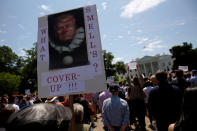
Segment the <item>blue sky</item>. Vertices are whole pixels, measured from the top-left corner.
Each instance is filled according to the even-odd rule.
[[[50,14],[64,11],[85,6],[92,4],[96,4],[98,12],[98,16],[101,39],[102,48],[113,54],[115,58],[114,62],[121,60],[126,63],[137,58],[141,58],[146,55],[152,56],[158,54],[170,54],[169,49],[173,46],[182,44],[184,42],[191,42],[194,48],[197,48],[197,0],[71,0],[73,1],[67,0],[1,0],[0,9],[0,46],[5,45],[11,47],[16,54],[23,56],[25,52],[21,49],[30,49],[37,40],[38,22],[38,17]]]

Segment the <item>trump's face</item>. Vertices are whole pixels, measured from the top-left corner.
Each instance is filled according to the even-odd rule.
[[[58,39],[62,42],[64,42],[72,40],[74,38],[76,31],[76,25],[75,21],[76,22],[74,17],[71,15],[64,15],[66,16],[61,16],[61,19],[60,17],[56,24],[56,32]]]

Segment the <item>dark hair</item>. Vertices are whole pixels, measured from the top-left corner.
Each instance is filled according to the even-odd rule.
[[[133,83],[136,87],[137,85],[140,86],[140,81],[138,77],[134,77],[133,82]]]
[[[156,77],[160,84],[161,83],[167,82],[167,75],[166,71],[162,70],[159,70],[158,72],[157,70]]]
[[[197,70],[193,69],[195,70],[192,70],[193,75],[194,74],[197,74]]]
[[[60,102],[64,102],[65,99],[64,96],[59,96],[58,99]]]
[[[12,95],[12,96],[9,97],[9,103],[11,103],[15,102],[16,98],[16,97]]]
[[[182,78],[183,76],[183,70],[182,70],[178,69],[180,70],[175,70],[175,71],[177,78]]]
[[[8,107],[4,108],[0,108],[0,127],[3,127],[11,114],[15,112],[15,109],[12,107]]]
[[[196,107],[197,99],[197,88],[187,88],[185,91],[184,95],[182,113],[178,122],[176,122],[175,126],[174,131],[180,131],[182,129],[184,131],[186,131],[197,130],[197,125],[196,127],[197,121],[196,119],[197,115],[197,105]]]
[[[1,104],[6,104],[4,103],[8,104],[8,99],[6,97],[2,97],[1,100]]]
[[[145,82],[144,87],[153,86],[153,83],[152,82],[148,80],[148,81]]]
[[[115,92],[119,91],[119,86],[117,85],[112,85],[109,87],[110,91],[111,92]]]

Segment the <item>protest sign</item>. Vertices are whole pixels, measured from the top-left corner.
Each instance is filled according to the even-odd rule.
[[[112,77],[107,77],[107,83],[109,83],[109,84],[114,82],[114,78]]]
[[[27,89],[26,88],[25,93],[27,96],[31,95],[30,89]]]
[[[131,62],[128,64],[129,70],[137,69],[137,64],[134,60],[133,62]]]
[[[84,7],[66,11],[41,17],[38,20],[38,46],[37,63],[38,85],[38,93],[39,97],[50,97],[58,95],[62,95],[84,93],[92,93],[102,91],[106,89],[104,67],[102,55],[102,51],[99,28],[98,23],[97,10],[95,5],[94,5]]]
[[[188,71],[188,66],[180,66],[177,68],[184,71]]]

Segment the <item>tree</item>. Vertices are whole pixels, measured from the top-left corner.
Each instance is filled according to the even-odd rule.
[[[18,88],[20,84],[21,80],[21,76],[23,65],[23,58],[18,56],[14,53],[10,47],[6,46],[0,46],[0,95],[5,94],[11,94],[16,93],[18,92]]]
[[[125,65],[123,61],[118,61],[117,63],[116,61],[115,68],[117,73],[120,74],[122,73],[123,74],[127,73],[126,72],[126,70]]]
[[[7,94],[12,95],[10,94],[16,93],[18,92],[18,88],[20,84],[21,80],[21,76],[8,73],[4,72],[1,72],[0,75],[0,95]]]
[[[6,46],[0,46],[0,72],[7,72],[15,74],[19,74],[21,73],[21,69],[23,61],[22,57],[18,57],[12,50],[10,47]]]
[[[24,61],[25,65],[22,72],[22,81],[20,87],[20,92],[23,93],[24,93],[25,89],[30,89],[32,92],[37,90],[37,49],[36,45],[38,44],[34,43],[34,47],[28,50],[24,50],[26,53],[26,57],[25,55]]]
[[[119,78],[116,74],[114,77],[114,81],[117,82],[119,82]]]
[[[114,57],[111,52],[106,52],[106,50],[103,50],[103,54],[104,62],[105,69],[106,77],[113,76],[115,76],[116,70],[115,72],[115,67],[112,63],[112,62],[114,58]]]
[[[173,69],[178,69],[178,66],[188,66],[189,70],[196,69],[197,69],[197,62],[193,62],[197,59],[197,47],[196,49],[192,49],[192,43],[190,43],[184,42],[183,45],[174,46],[170,49],[171,55],[172,53],[172,58],[175,58],[173,65]]]

